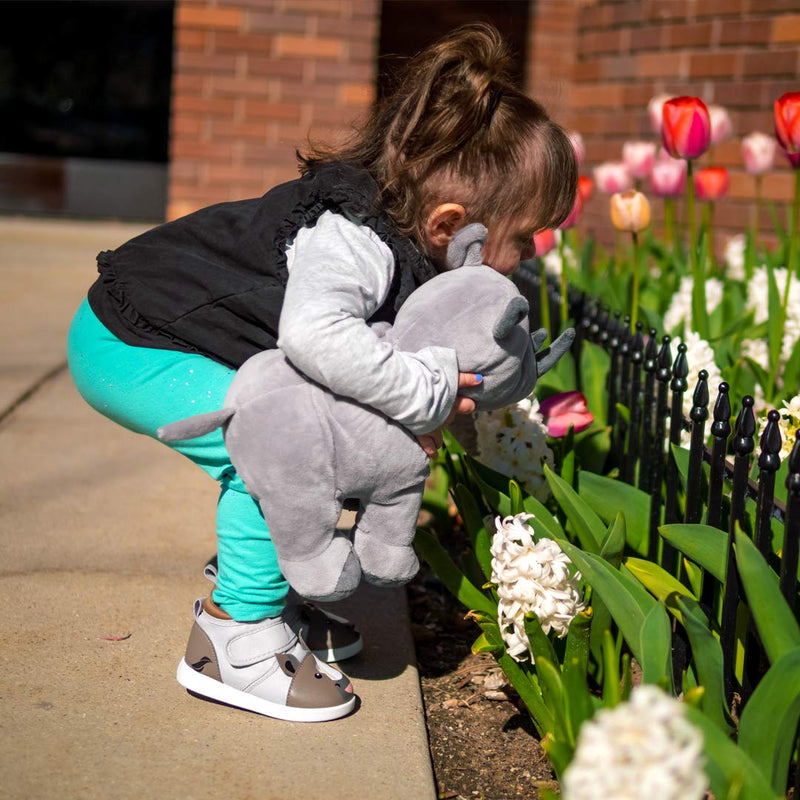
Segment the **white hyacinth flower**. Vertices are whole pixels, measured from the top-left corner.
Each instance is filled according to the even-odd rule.
[[[800,279],[792,277],[790,285],[788,303],[786,308],[787,316],[784,324],[779,364],[779,375],[791,355],[792,351],[800,336]],[[755,270],[752,278],[747,287],[747,308],[754,311],[754,323],[759,324],[765,322],[769,316],[769,308],[768,271],[763,265]],[[784,268],[775,268],[773,271],[779,295],[782,303],[788,278],[788,271]],[[765,369],[769,369],[768,361],[760,362]]]
[[[633,690],[630,700],[612,709],[602,709],[581,726],[573,759],[562,779],[562,800],[702,800],[709,784],[703,768],[703,736],[687,718],[681,703],[653,685],[643,685]]]
[[[797,431],[800,430],[800,394],[787,401],[783,401],[783,408],[777,410],[782,414],[778,423],[782,441],[782,445],[779,454],[782,463],[789,456],[795,444]],[[757,447],[755,453],[756,459],[761,454],[760,439],[767,422],[767,410],[765,406],[759,415],[759,428],[757,434]]]
[[[543,465],[554,466],[553,452],[547,444],[547,431],[537,398],[531,396],[508,408],[478,413],[475,418],[478,459],[487,466],[503,474],[516,479],[527,493],[544,502],[549,495],[549,489],[543,471]]]
[[[534,613],[546,635],[552,630],[558,637],[565,637],[572,619],[585,608],[577,585],[581,574],[570,570],[571,562],[555,541],[545,537],[534,543],[534,532],[528,522],[534,515],[524,513],[502,519],[497,517],[491,549],[492,582],[498,587],[498,623],[509,654],[518,661],[533,657],[524,625],[526,613]]]
[[[746,238],[743,233],[729,237],[725,245],[724,258],[726,265],[726,275],[730,278],[736,280],[743,281],[745,277],[744,265],[744,261]]]
[[[688,332],[692,314],[692,302],[693,280],[692,276],[684,276],[681,280],[679,288],[671,300],[670,305],[664,317],[664,328],[668,333],[676,330],[680,333]],[[724,287],[723,283],[715,278],[707,278],[706,283],[706,311],[709,316],[716,308],[722,300]]]

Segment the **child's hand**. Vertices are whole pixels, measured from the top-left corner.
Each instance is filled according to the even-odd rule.
[[[436,457],[438,450],[442,445],[443,441],[442,427],[450,424],[455,418],[456,414],[469,414],[475,411],[475,401],[467,397],[457,396],[452,409],[443,426],[425,434],[417,435],[417,440],[430,459]],[[482,376],[478,374],[458,372],[458,388],[465,388],[479,385],[482,381]]]

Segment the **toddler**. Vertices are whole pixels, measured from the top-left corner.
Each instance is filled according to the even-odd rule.
[[[73,320],[68,343],[69,366],[77,388],[90,405],[122,426],[155,438],[157,429],[175,420],[221,407],[236,368],[256,352],[279,346],[299,371],[332,391],[371,406],[410,430],[430,456],[441,443],[441,428],[456,412],[471,413],[475,403],[458,395],[459,387],[478,385],[479,376],[458,372],[455,351],[437,347],[414,353],[398,351],[372,330],[376,323],[389,323],[414,289],[445,268],[446,247],[457,230],[471,221],[484,222],[489,232],[482,260],[503,274],[511,274],[522,257],[531,257],[533,233],[557,226],[572,210],[578,171],[569,138],[508,77],[508,54],[498,31],[480,23],[458,29],[421,53],[408,64],[396,90],[373,109],[363,129],[339,149],[316,148],[299,157],[301,177],[254,199],[217,204],[158,227],[98,256],[99,275]],[[219,429],[201,438],[167,445],[194,461],[222,485],[217,509],[218,567],[214,592],[195,603],[195,621],[177,677],[181,684],[201,695],[281,719],[313,722],[347,715],[356,702],[351,683],[341,671],[327,664],[354,655],[361,650],[361,637],[350,623],[295,599],[291,603],[262,512],[233,469]]]

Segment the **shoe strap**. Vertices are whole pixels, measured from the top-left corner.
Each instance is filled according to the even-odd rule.
[[[284,624],[282,618],[271,618],[258,623],[240,623],[242,630],[229,639],[226,645],[226,653],[229,661],[233,666],[240,667],[250,666],[265,660],[279,653],[291,652],[298,642],[297,636]]]

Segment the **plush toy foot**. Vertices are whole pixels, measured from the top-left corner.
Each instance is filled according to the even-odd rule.
[[[331,542],[330,546],[322,553],[312,558],[300,561],[290,560],[279,557],[279,562],[283,575],[296,592],[309,600],[324,601],[335,601],[350,596],[357,588],[360,583],[362,575],[361,567],[348,538],[344,536],[337,536]]]
[[[391,545],[356,528],[353,546],[360,562],[364,579],[370,583],[381,586],[390,586],[403,585],[410,581],[419,570],[419,562],[411,545]]]

